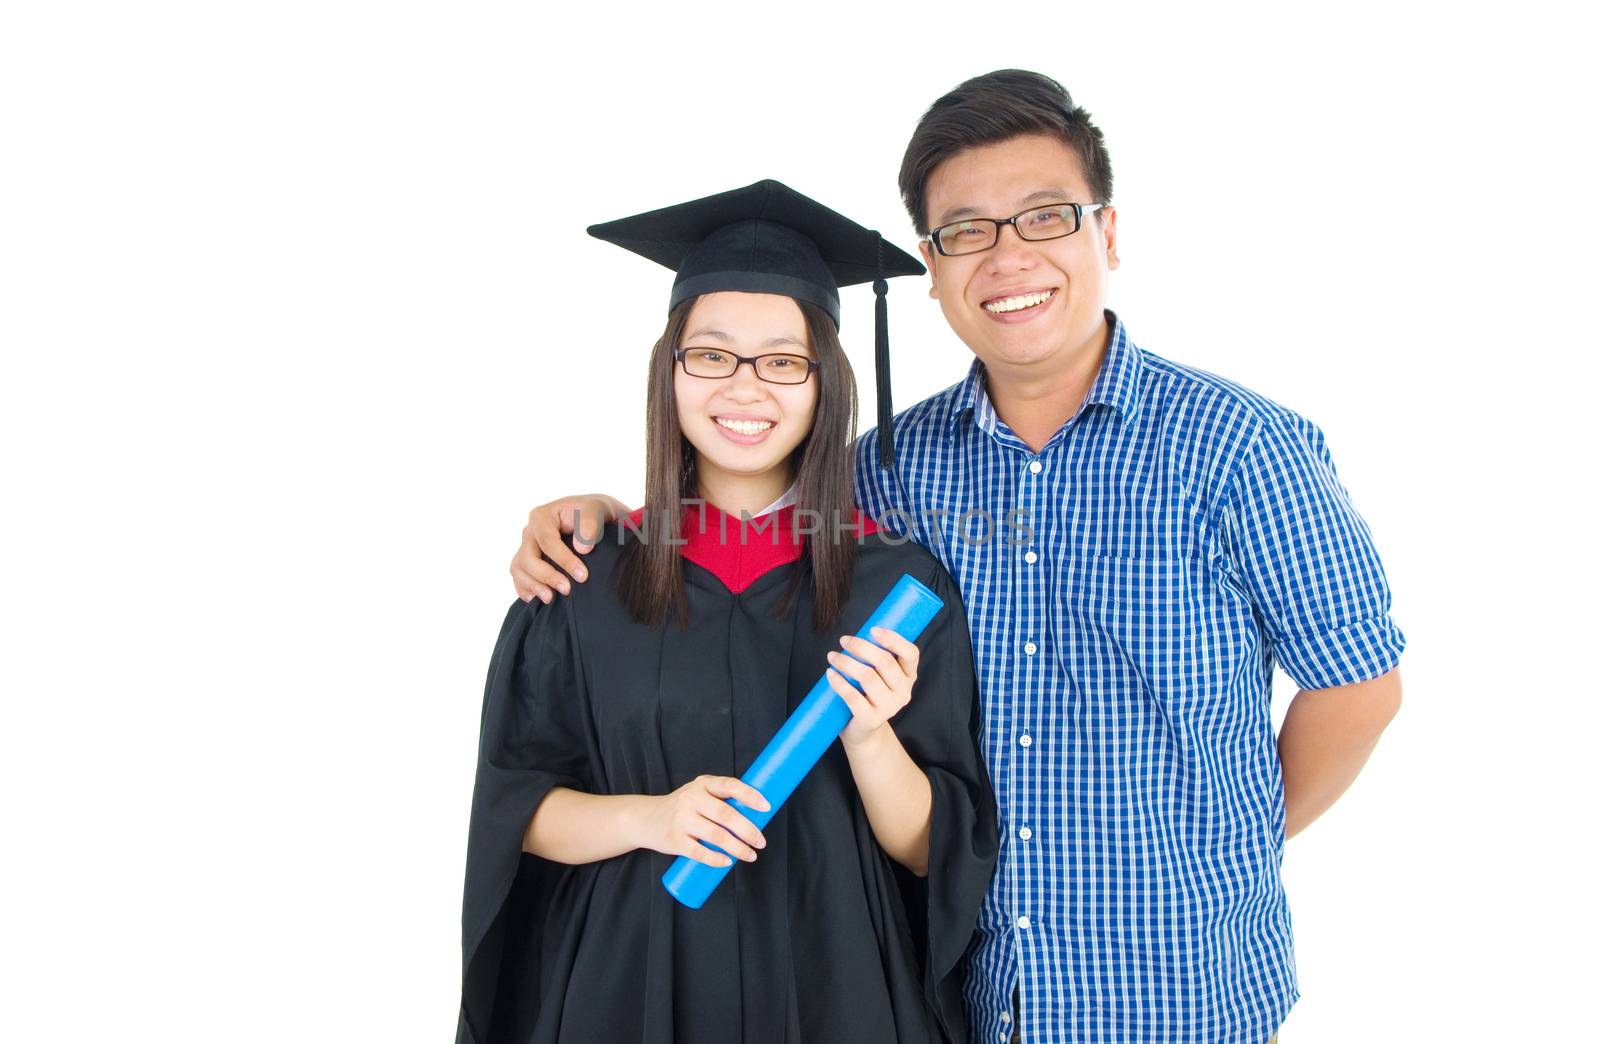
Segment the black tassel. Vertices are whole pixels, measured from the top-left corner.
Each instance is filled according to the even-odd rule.
[[[888,285],[883,275],[883,243],[880,235],[878,242],[878,276],[872,284],[875,295],[875,362],[877,393],[877,423],[880,466],[886,469],[893,467],[895,461],[887,312],[886,298]]]

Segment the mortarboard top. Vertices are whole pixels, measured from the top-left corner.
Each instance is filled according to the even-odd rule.
[[[712,292],[737,291],[786,295],[817,305],[839,325],[839,288],[872,281],[876,297],[876,358],[880,461],[885,468],[893,465],[892,409],[890,391],[886,309],[887,277],[924,274],[924,266],[915,258],[883,240],[879,234],[770,178],[742,188],[588,227],[589,234],[639,254],[676,271],[669,309],[691,298]]]

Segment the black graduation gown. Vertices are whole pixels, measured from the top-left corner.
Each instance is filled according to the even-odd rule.
[[[810,570],[805,559],[771,569],[735,595],[710,570],[684,559],[690,626],[643,627],[633,622],[610,583],[623,531],[615,526],[587,558],[590,580],[551,605],[516,602],[507,615],[488,673],[471,819],[463,916],[463,990],[457,1044],[657,1042],[708,1044],[825,1044],[964,1041],[963,959],[998,852],[995,802],[978,748],[979,708],[969,635],[958,588],[935,558],[913,543],[896,546],[873,532],[861,537],[851,595],[834,630],[814,633],[809,585],[781,620],[771,615],[794,569]],[[918,641],[922,661],[910,704],[891,721],[899,739],[930,780],[933,798],[929,876],[921,880],[894,863],[876,844],[841,746],[836,742],[763,832],[768,844],[753,864],[739,863],[700,910],[684,909],[659,883],[673,857],[645,850],[574,868],[521,853],[523,831],[540,800],[556,785],[596,794],[667,794],[699,774],[737,775],[747,767],[821,675],[840,634],[855,633],[902,573],[911,573],[941,596],[946,606]]]

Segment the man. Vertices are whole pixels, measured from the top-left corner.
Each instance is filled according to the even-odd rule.
[[[1288,910],[1280,879],[1282,844],[1326,810],[1354,780],[1401,701],[1397,664],[1405,639],[1388,618],[1389,590],[1365,525],[1350,504],[1316,426],[1243,387],[1141,351],[1105,304],[1109,272],[1118,266],[1111,170],[1100,132],[1053,79],[1012,69],[974,78],[933,104],[908,144],[899,180],[931,277],[930,294],[976,358],[965,380],[893,418],[894,464],[882,466],[876,429],[857,441],[856,480],[859,505],[936,553],[963,589],[984,703],[984,754],[997,791],[1003,839],[1000,862],[969,952],[968,1017],[974,1041],[1269,1041],[1297,996]],[[524,599],[571,589],[555,565],[583,580],[582,561],[559,538],[580,517],[579,550],[596,539],[599,518],[627,510],[613,499],[575,497],[534,509],[512,571]],[[1274,662],[1301,686],[1274,744],[1269,705]]]

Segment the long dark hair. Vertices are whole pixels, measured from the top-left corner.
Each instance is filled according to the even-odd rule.
[[[623,547],[617,575],[621,595],[634,620],[655,627],[671,611],[682,629],[688,622],[680,547],[683,501],[698,496],[693,447],[683,434],[676,408],[674,356],[696,298],[682,302],[670,312],[664,332],[655,345],[649,364],[647,404],[646,507],[639,529],[642,538],[629,539]],[[848,532],[835,539],[836,527],[852,524],[854,507],[852,480],[857,394],[855,380],[831,319],[818,307],[797,299],[820,368],[812,379],[820,381],[811,430],[796,447],[790,459],[796,483],[796,508],[818,512],[822,530],[807,540],[814,606],[813,625],[818,631],[832,629],[849,592],[857,545]],[[788,613],[806,570],[796,569],[774,615]],[[758,535],[752,526],[750,539],[772,539],[764,528]]]

